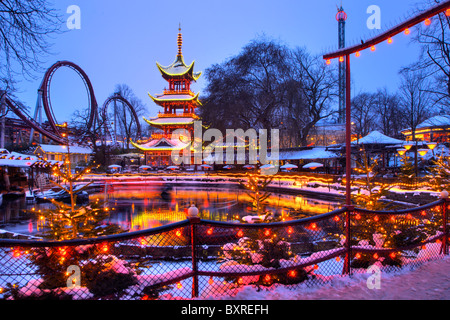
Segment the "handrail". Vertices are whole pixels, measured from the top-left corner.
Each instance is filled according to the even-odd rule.
[[[0,239],[0,247],[13,247],[17,246],[29,248],[32,247],[40,247],[38,248],[49,247],[78,246],[96,244],[108,242],[129,240],[153,235],[189,226],[191,222],[188,220],[182,220],[184,221],[177,222],[167,225],[150,229],[124,233],[113,235],[87,239],[82,239],[58,241],[25,240],[11,239]]]
[[[235,228],[250,229],[255,228],[259,229],[270,228],[276,228],[289,226],[293,226],[311,223],[312,222],[316,222],[321,221],[334,216],[337,216],[346,212],[347,212],[347,208],[341,208],[343,209],[338,209],[331,212],[316,216],[297,220],[285,221],[281,222],[265,223],[243,224],[232,223],[226,222],[206,220],[201,220],[202,223],[207,225],[220,227],[225,228]]]
[[[388,215],[395,215],[408,214],[425,210],[438,206],[444,203],[445,202],[444,198],[439,200],[431,203],[418,207],[407,209],[396,210],[390,211],[385,211],[381,210],[377,211],[373,211],[361,208],[357,208],[357,207],[354,208],[354,212],[366,214]]]
[[[413,244],[407,243],[394,247],[379,247],[354,244],[353,229],[357,224],[358,218],[354,219],[354,213],[389,214],[394,215],[411,213],[411,210],[388,211],[373,211],[347,206],[325,214],[298,220],[269,223],[241,224],[204,220],[192,218],[156,228],[89,239],[58,241],[0,239],[0,259],[4,259],[0,280],[10,277],[18,282],[28,282],[30,276],[35,277],[46,276],[33,270],[23,271],[21,253],[34,256],[42,254],[42,250],[33,251],[43,247],[49,258],[59,259],[67,257],[92,245],[100,245],[93,248],[102,259],[114,257],[118,259],[129,259],[142,258],[148,261],[172,261],[164,267],[155,266],[154,273],[142,275],[139,281],[151,292],[151,288],[174,285],[183,288],[181,281],[192,279],[192,288],[189,294],[194,298],[200,295],[199,287],[206,284],[199,282],[199,277],[220,277],[236,279],[237,283],[245,281],[241,277],[256,277],[260,279],[286,277],[295,278],[298,273],[307,274],[319,268],[319,264],[335,258],[338,262],[344,256],[342,273],[351,275],[352,269],[360,267],[351,265],[364,253],[385,258],[394,253],[394,259],[398,252],[407,252],[425,245],[439,242],[439,246],[430,246],[433,256],[448,255],[447,205],[450,203],[449,199],[441,199],[432,203],[412,209],[418,211],[434,208],[442,208],[443,218],[433,233]],[[274,265],[254,262],[251,256],[252,265],[241,264],[231,258],[232,263],[218,269],[206,263],[213,257],[218,258],[240,247],[240,241],[247,236],[246,232],[252,229],[264,231],[257,240],[263,243],[268,239],[273,246],[272,235],[283,233],[282,240],[295,254],[294,260],[287,259],[285,264]],[[204,228],[238,228],[240,232],[210,232]],[[414,263],[422,263],[430,252],[425,252],[423,256],[418,256]],[[332,233],[332,237],[324,238],[323,231]],[[144,288],[139,286],[132,289],[140,292]],[[315,223],[323,220],[327,222],[323,226]],[[315,225],[301,229],[294,226]],[[32,287],[25,287],[25,290],[33,291]],[[186,265],[187,258],[193,262]],[[225,245],[229,245],[232,249],[225,249]],[[334,218],[344,214],[339,220]],[[260,254],[257,250],[251,254]],[[52,260],[56,263],[61,260]],[[31,281],[30,286],[36,282]]]

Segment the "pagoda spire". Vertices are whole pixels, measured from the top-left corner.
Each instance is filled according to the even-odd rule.
[[[183,42],[181,30],[181,24],[180,22],[179,26],[178,41],[177,39],[178,49],[178,55],[176,56],[181,57],[182,57],[182,46]]]

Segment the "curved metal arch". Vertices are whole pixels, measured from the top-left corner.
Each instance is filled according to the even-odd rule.
[[[94,90],[89,78],[82,68],[74,63],[69,61],[58,61],[48,69],[43,79],[40,89],[42,93],[43,106],[50,126],[57,136],[61,136],[53,112],[50,99],[50,88],[51,80],[54,74],[58,69],[62,67],[66,67],[70,68],[76,72],[81,78],[85,85],[88,92],[89,99],[90,103],[90,114],[87,129],[89,131],[95,122],[98,108],[98,105],[95,96]]]
[[[62,137],[62,136],[56,134],[48,131],[42,128],[39,123],[38,123],[31,117],[23,113],[17,105],[11,100],[7,98],[6,97],[5,102],[9,109],[13,111],[20,119],[26,123],[33,129],[45,136],[60,144],[64,144],[66,143]]]
[[[115,93],[115,94],[109,97],[104,103],[102,108],[101,113],[103,119],[106,119],[107,115],[107,108],[110,103],[114,101],[119,101],[125,104],[131,112],[132,115],[136,123],[137,131],[137,135],[138,141],[141,137],[142,133],[139,118],[134,108],[128,100],[118,93]],[[104,124],[106,130],[109,130],[106,120]]]

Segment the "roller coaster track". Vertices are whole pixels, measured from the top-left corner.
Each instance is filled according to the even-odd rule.
[[[99,115],[98,104],[95,95],[93,86],[89,78],[82,68],[70,61],[58,61],[47,70],[38,91],[38,102],[36,107],[35,116],[33,117],[28,114],[13,100],[7,97],[5,99],[6,106],[20,118],[27,126],[59,144],[64,144],[68,141],[63,137],[56,118],[55,118],[50,98],[50,90],[52,78],[57,70],[64,67],[68,68],[76,72],[82,80],[86,88],[89,100],[89,111],[86,128],[86,131],[90,131],[92,127],[97,125]],[[119,101],[126,105],[134,119],[137,127],[137,133],[140,138],[141,132],[140,123],[137,115],[132,105],[122,96],[115,94],[107,99],[104,104],[102,112],[105,116],[108,104],[113,101]],[[49,124],[45,127],[36,120],[39,108],[43,108]],[[105,131],[108,129],[106,125]]]
[[[129,110],[135,122],[136,126],[136,139],[139,140],[141,136],[141,128],[138,115],[133,107],[128,100],[126,100],[123,96],[118,93],[116,93],[109,97],[104,103],[102,109],[102,118],[107,120],[108,114],[108,108],[109,104],[115,101],[122,102]],[[105,129],[111,137],[114,143],[116,142],[116,134],[114,129],[110,127],[110,121],[105,121],[104,125]]]
[[[66,141],[64,141],[63,137],[52,132],[46,130],[42,128],[42,126],[35,120],[30,116],[28,115],[23,111],[21,109],[17,104],[8,98],[5,98],[5,102],[6,106],[31,128],[52,140],[60,144],[66,144]]]
[[[95,96],[93,87],[86,73],[77,65],[71,62],[67,61],[59,61],[49,68],[46,73],[42,82],[40,89],[42,93],[42,100],[44,109],[50,126],[54,132],[58,135],[60,135],[56,120],[54,116],[50,98],[50,90],[51,80],[53,76],[58,69],[62,67],[67,67],[75,71],[80,77],[83,81],[85,85],[88,92],[89,98],[90,106],[89,120],[87,126],[87,130],[89,131],[94,123],[95,119],[97,115],[97,111],[98,105]]]

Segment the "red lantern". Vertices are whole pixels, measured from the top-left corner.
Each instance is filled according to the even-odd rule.
[[[348,17],[346,13],[342,10],[341,10],[337,13],[336,18],[336,20],[340,22],[341,21],[346,21]]]
[[[295,278],[297,275],[297,271],[295,270],[291,270],[288,272],[288,276],[292,278]]]

